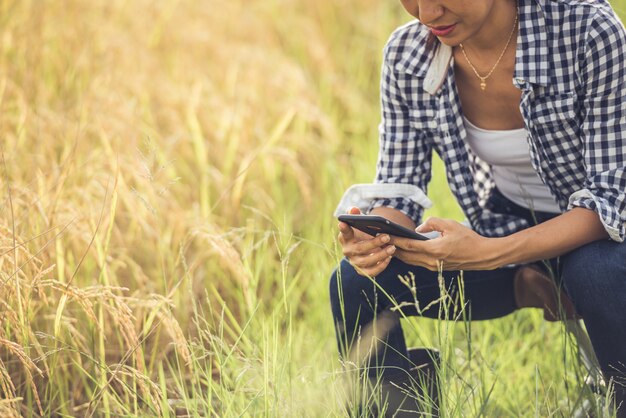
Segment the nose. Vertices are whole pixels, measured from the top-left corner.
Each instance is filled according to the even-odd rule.
[[[439,0],[414,0],[417,5],[417,16],[420,21],[425,24],[429,24],[434,23],[444,14],[444,9]]]

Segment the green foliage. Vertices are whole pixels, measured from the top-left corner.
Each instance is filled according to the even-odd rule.
[[[352,183],[372,181],[377,153],[378,83],[381,51],[389,32],[409,19],[397,3],[374,0],[268,0],[253,2],[240,0],[86,1],[2,0],[0,6],[0,150],[2,154],[0,208],[0,416],[341,416],[347,388],[336,350],[328,299],[328,279],[339,258],[333,209],[344,189]],[[449,416],[567,416],[585,399],[593,399],[582,384],[581,372],[561,324],[545,323],[538,312],[527,311],[485,323],[445,322],[411,318],[404,322],[410,344],[436,346],[444,353],[445,400]],[[429,193],[437,204],[429,214],[462,219],[445,183],[440,161]]]

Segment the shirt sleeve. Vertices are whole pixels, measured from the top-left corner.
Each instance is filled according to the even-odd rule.
[[[583,207],[595,211],[612,240],[623,243],[625,237],[626,209],[626,173],[625,169],[626,149],[626,32],[618,17],[612,11],[600,10],[592,22],[588,32],[580,74],[584,98],[582,106],[583,119],[582,128],[582,137],[585,148],[584,161],[587,176],[584,188],[570,195],[568,208]]]
[[[405,94],[415,94],[417,100],[417,93],[409,91],[403,92],[400,87],[395,73],[388,60],[389,46],[385,50],[381,81],[381,122],[379,126],[379,153],[375,183],[398,183],[415,185],[425,193],[431,178],[432,144],[425,132],[412,126],[409,107],[405,98]],[[421,221],[424,208],[413,200],[402,197],[373,200],[368,210],[382,206],[394,208],[404,213],[418,225]]]

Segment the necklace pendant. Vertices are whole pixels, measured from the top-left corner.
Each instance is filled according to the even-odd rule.
[[[481,90],[485,91],[486,89],[486,83],[485,81],[481,81],[480,86]]]

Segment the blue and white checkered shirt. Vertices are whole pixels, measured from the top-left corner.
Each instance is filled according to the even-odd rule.
[[[513,84],[521,90],[520,108],[527,131],[531,162],[541,179],[548,187],[563,212],[577,206],[596,211],[611,239],[622,243],[625,237],[626,207],[626,30],[607,1],[553,0],[519,0],[519,28]],[[492,213],[484,206],[494,185],[488,165],[478,159],[468,147],[459,98],[456,92],[451,48],[442,44],[430,48],[426,46],[429,29],[416,20],[394,31],[385,48],[381,85],[382,119],[380,126],[380,146],[376,183],[398,183],[414,185],[425,191],[430,180],[432,151],[438,152],[444,162],[449,186],[474,230],[485,236],[504,236],[529,226],[525,220],[509,215]],[[399,209],[419,224],[424,208],[407,197],[375,199],[369,207],[387,206]]]

